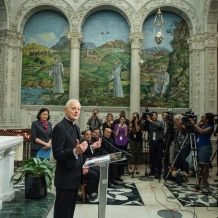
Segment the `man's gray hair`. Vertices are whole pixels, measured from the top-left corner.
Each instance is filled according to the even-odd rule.
[[[80,104],[79,100],[75,99],[69,99],[66,104],[65,107],[66,108],[67,108],[71,105],[69,104],[76,102]]]

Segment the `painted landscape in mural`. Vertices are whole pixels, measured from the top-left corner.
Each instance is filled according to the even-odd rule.
[[[69,83],[70,61],[70,48],[68,44],[68,40],[66,36],[69,31],[69,25],[66,18],[58,12],[50,10],[46,10],[34,14],[27,22],[24,29],[25,42],[23,50],[21,97],[21,104],[26,105],[64,105],[69,97]]]
[[[165,22],[163,34],[164,39],[158,47],[154,39],[154,28],[153,23],[155,18],[155,14],[153,14],[146,19],[143,26],[143,33],[145,33],[145,38],[143,43],[142,56],[144,63],[141,69],[141,106],[146,107],[152,107],[183,108],[189,107],[189,48],[186,40],[189,38],[189,30],[185,21],[179,16],[170,12],[163,12],[163,18]]]
[[[80,101],[82,105],[115,106],[129,106],[130,81],[129,77],[130,73],[130,59],[131,55],[130,51],[130,47],[128,43],[129,27],[125,19],[118,13],[111,11],[99,11],[88,17],[83,26],[82,31],[84,39],[84,42],[81,47],[80,70]]]

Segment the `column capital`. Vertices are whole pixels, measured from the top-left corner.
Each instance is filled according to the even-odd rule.
[[[23,48],[23,43],[25,42],[25,38],[22,33],[14,31],[12,31],[7,29],[5,30],[0,30],[0,44],[1,42],[9,45],[10,46],[17,46],[21,48]]]
[[[210,33],[206,32],[202,34],[196,34],[191,36],[187,41],[187,42],[189,45],[189,49],[190,51],[196,49],[204,49],[206,47],[217,47],[217,43],[218,33]]]
[[[83,39],[82,33],[78,32],[70,32],[67,37],[71,40],[70,41],[71,48],[80,48],[80,44],[82,43]]]
[[[128,40],[131,44],[131,48],[134,49],[132,48],[140,49],[141,44],[144,38],[144,34],[140,32],[134,32],[129,34],[129,38]]]

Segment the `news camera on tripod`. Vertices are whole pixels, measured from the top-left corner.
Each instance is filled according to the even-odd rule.
[[[210,138],[213,133],[214,129],[214,114],[212,113],[205,113],[201,118],[200,123],[198,124],[197,125],[193,118],[189,118],[189,123],[192,124],[193,128],[195,132],[196,139],[197,155],[197,160],[201,170],[202,178],[202,188],[208,188],[209,186],[208,180],[209,174],[209,168],[210,158],[212,154],[212,147],[211,143]],[[200,185],[199,183],[198,186]]]
[[[197,154],[196,143],[194,125],[189,121],[192,120],[196,125],[197,117],[191,109],[190,109],[184,113],[182,119],[175,119],[174,117],[174,123],[177,128],[177,132],[178,130],[179,132],[174,139],[174,142],[176,138],[176,143],[178,150],[177,149],[177,154],[167,175],[165,179],[167,179],[170,174],[171,170],[172,172],[174,168],[180,169],[182,166],[186,176],[187,174],[188,176],[188,166],[186,166],[184,159],[187,156],[189,156],[188,151],[190,146],[191,161],[192,159],[193,161],[193,166],[195,174],[196,180],[196,187],[198,190],[199,184],[198,185],[199,177],[199,176],[197,164]],[[178,157],[182,161],[183,165],[177,165],[179,160]]]

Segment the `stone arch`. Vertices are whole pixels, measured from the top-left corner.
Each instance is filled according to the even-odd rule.
[[[82,27],[86,19],[92,14],[98,11],[103,10],[111,10],[117,12],[123,16],[126,20],[129,26],[130,30],[131,33],[134,29],[133,21],[131,15],[136,13],[132,6],[125,2],[119,3],[120,2],[116,2],[110,3],[112,2],[102,3],[101,5],[97,4],[94,4],[90,5],[90,1],[87,1],[87,2],[80,6],[76,13],[77,13],[77,17],[79,17],[79,23],[78,21],[77,31],[81,32]]]
[[[8,29],[9,27],[9,17],[8,19],[9,14],[9,10],[8,6],[10,6],[10,2],[9,2],[6,0],[5,1],[1,1],[0,4],[0,12],[1,16],[0,25],[0,30]]]
[[[168,4],[164,3],[164,0],[163,0],[159,3],[152,4],[151,1],[146,4],[142,8],[138,13],[138,15],[141,19],[140,25],[141,23],[140,30],[142,31],[143,24],[146,18],[151,14],[157,11],[158,8],[161,8],[161,11],[168,11],[173,12],[177,14],[183,18],[186,22],[189,28],[190,34],[190,35],[203,33],[202,32],[202,28],[200,24],[200,19],[197,11],[190,5],[186,2],[180,0],[174,1],[170,4]]]
[[[71,29],[71,24],[73,20],[73,17],[75,13],[70,5],[64,1],[53,2],[49,3],[49,1],[44,1],[37,4],[36,4],[34,0],[28,0],[22,4],[18,9],[15,14],[13,18],[12,25],[12,30],[14,31],[23,32],[23,29],[27,20],[34,14],[42,10],[47,10],[49,9],[57,11],[63,14],[67,19],[69,23],[70,31]]]

